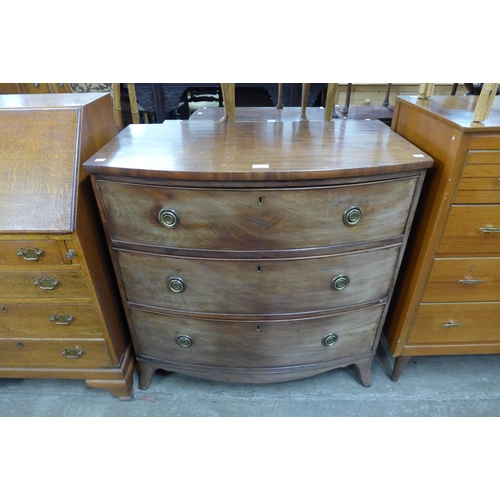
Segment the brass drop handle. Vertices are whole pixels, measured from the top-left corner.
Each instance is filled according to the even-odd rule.
[[[80,349],[79,349],[77,345],[75,348],[65,349],[62,351],[62,355],[66,356],[68,358],[72,359],[76,359],[81,357],[84,355],[84,351]]]
[[[333,333],[330,333],[324,337],[322,343],[323,341],[323,345],[327,347],[333,346],[338,340],[338,335]]]
[[[343,223],[348,226],[352,226],[358,224],[361,220],[363,216],[363,210],[358,206],[352,206],[345,211],[343,215]]]
[[[180,346],[184,348],[188,348],[192,346],[193,345],[193,341],[192,340],[189,336],[185,335],[182,335],[178,337],[177,341]]]
[[[17,253],[17,255],[28,261],[36,261],[44,254],[44,250],[40,249],[36,247],[32,248],[31,247],[29,248],[20,248]]]
[[[441,325],[444,327],[450,328],[451,327],[459,327],[464,325],[464,323],[458,322],[460,323],[453,322],[455,321],[451,321],[449,322]]]
[[[55,288],[59,283],[59,280],[52,278],[39,277],[34,280],[34,285],[38,285],[41,289],[47,290],[51,290]]]
[[[494,227],[485,227],[483,228],[479,228],[479,231],[486,233],[500,233],[500,228]]]
[[[332,280],[331,286],[333,290],[339,291],[343,290],[348,286],[349,282],[349,280],[347,276],[343,275],[339,275]]]
[[[161,209],[158,214],[158,219],[161,224],[166,227],[172,229],[178,226],[180,222],[180,218],[176,211],[172,209]]]
[[[73,321],[74,317],[68,314],[54,314],[50,316],[50,320],[55,322],[55,324],[60,325],[67,325]]]
[[[185,283],[182,279],[183,278],[176,277],[172,277],[174,278],[170,278],[168,282],[168,286],[171,291],[175,293],[181,293],[185,291],[187,287]]]
[[[479,284],[483,282],[483,280],[467,278],[468,279],[463,279],[457,281],[460,283],[470,285]]]

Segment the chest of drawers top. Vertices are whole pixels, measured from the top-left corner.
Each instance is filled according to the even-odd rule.
[[[0,95],[0,196],[2,209],[0,213],[0,233],[32,232],[45,233],[67,233],[73,231],[76,225],[76,210],[80,182],[88,175],[81,166],[83,161],[114,135],[115,131],[109,127],[109,97],[101,93],[88,94],[8,95]]]
[[[378,121],[290,122],[248,122],[234,123],[175,121],[171,120],[157,125],[130,125],[85,163],[85,168],[92,174],[172,181],[205,181],[293,181],[349,178],[368,175],[379,175],[429,168],[432,164],[431,158],[391,131],[389,127]]]

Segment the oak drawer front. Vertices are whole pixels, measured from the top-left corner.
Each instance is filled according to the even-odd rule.
[[[408,344],[408,345],[454,343],[473,343],[500,342],[500,330],[499,326],[500,310],[500,302],[495,303],[486,303],[424,304],[420,305]]]
[[[467,302],[500,301],[500,258],[472,258],[458,259],[435,259],[423,297],[421,302],[449,302],[462,301]]]
[[[500,253],[500,205],[455,205],[451,207],[450,215],[441,242],[439,246],[438,253],[445,254],[491,254]]]
[[[400,246],[394,246],[381,249],[319,258],[293,259],[228,260],[166,257],[126,251],[117,252],[126,295],[129,302],[179,311],[194,311],[202,313],[249,314],[281,314],[295,312],[326,310],[354,305],[385,298],[392,281]],[[175,291],[177,287],[184,287],[183,291]]]
[[[500,151],[470,151],[467,157],[465,166],[459,183],[457,192],[455,196],[454,203],[500,203]]]
[[[244,322],[230,321],[208,321],[159,315],[131,309],[136,335],[136,341],[139,350],[138,355],[164,360],[211,366],[242,367],[263,367],[301,365],[331,360],[370,351],[372,349],[383,307],[378,306],[354,312],[321,318],[296,321]]]
[[[37,367],[56,368],[88,368],[107,367],[113,365],[108,352],[106,344],[103,340],[75,339],[65,339],[61,340],[29,338],[11,338],[7,339],[0,339],[0,367],[20,367],[33,368]]]
[[[51,335],[63,337],[68,335],[101,336],[102,328],[93,305],[63,304],[59,303],[49,304],[22,304],[5,302],[0,299],[0,335],[8,334]]]
[[[0,265],[16,266],[17,265],[29,265],[33,266],[44,265],[61,265],[65,263],[59,249],[58,242],[54,240],[26,240],[24,241],[0,241]]]
[[[107,220],[113,240],[118,241],[173,248],[227,250],[263,250],[305,248],[338,245],[389,238],[402,235],[405,229],[409,209],[416,184],[416,177],[390,181],[314,189],[186,189],[153,187],[98,181],[103,195]],[[363,215],[357,224],[352,224],[356,219],[356,214],[348,211],[353,207],[360,207]],[[163,221],[176,227],[166,227],[159,222],[159,213],[163,213]],[[344,213],[350,218],[350,226],[343,223]]]
[[[68,271],[66,268],[46,270],[48,269],[22,271],[14,270],[6,270],[0,269],[0,297],[7,298],[86,298],[90,297],[86,282],[81,270]]]

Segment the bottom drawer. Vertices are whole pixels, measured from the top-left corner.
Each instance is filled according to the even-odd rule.
[[[11,339],[0,339],[0,367],[53,368],[92,368],[113,366],[105,341],[101,340],[77,339],[65,339],[61,340],[25,338]]]
[[[466,303],[421,304],[419,308],[412,332],[407,345],[438,344],[446,343],[451,344],[463,343],[500,342],[500,331],[498,318],[500,317],[500,302],[491,303]]]
[[[204,320],[163,315],[136,310],[130,310],[134,325],[137,354],[161,360],[217,367],[272,367],[300,365],[335,360],[371,351],[383,309],[383,304],[353,312],[312,319],[288,321],[226,321]]]

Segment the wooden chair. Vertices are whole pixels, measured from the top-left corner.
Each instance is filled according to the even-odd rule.
[[[393,109],[389,101],[392,84],[388,82],[386,89],[385,98],[381,105],[361,105],[351,106],[352,83],[348,83],[347,86],[345,103],[343,107],[339,107],[334,111],[339,118],[348,119],[377,119],[389,124],[392,121]]]
[[[267,120],[286,121],[308,121],[312,114],[312,119],[329,121],[332,117],[335,101],[335,96],[337,89],[337,84],[331,83],[327,85],[327,91],[325,109],[319,108],[306,107],[310,88],[310,83],[302,83],[301,107],[283,107],[283,84],[278,84],[278,97],[276,107],[240,107],[236,113],[235,98],[235,83],[222,83],[221,88],[223,103],[223,109],[219,108],[212,108],[200,111],[192,115],[190,119],[200,120],[219,120],[223,122],[235,122],[238,113],[238,121],[263,121]]]

